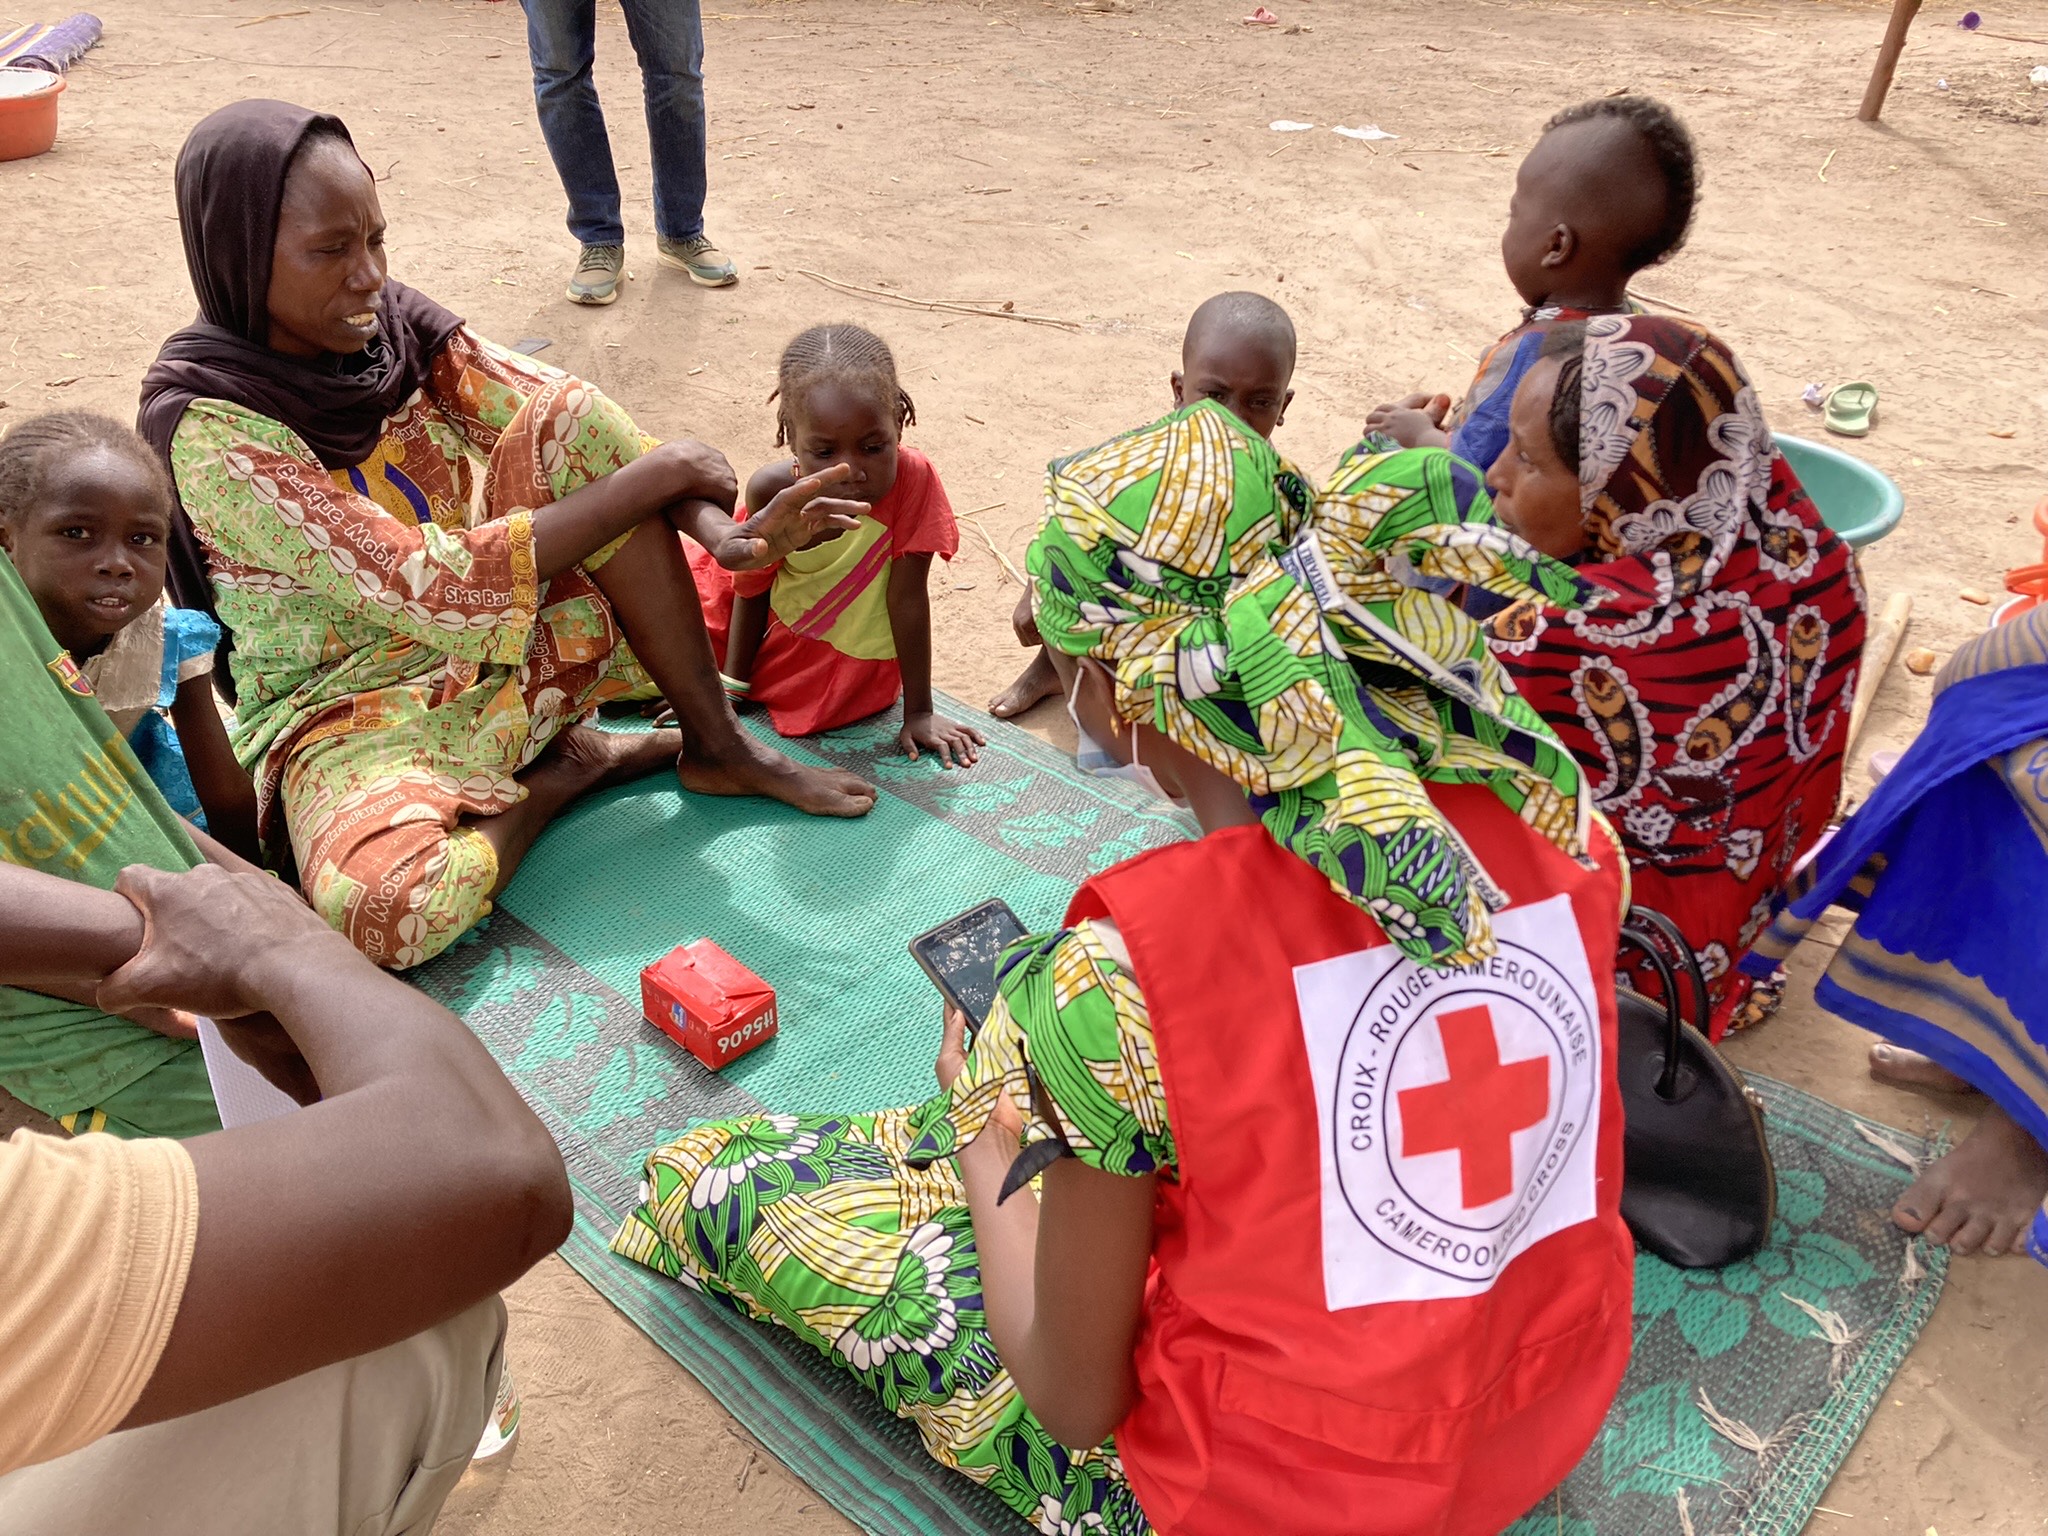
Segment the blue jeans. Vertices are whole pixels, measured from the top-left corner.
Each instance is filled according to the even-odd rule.
[[[596,35],[596,0],[520,0],[526,12],[538,116],[553,161],[569,199],[568,228],[584,244],[623,244],[619,189],[606,127],[593,79]],[[703,36],[699,0],[622,0],[629,36],[640,63],[651,150],[656,230],[663,237],[687,239],[701,235],[707,182],[707,136],[702,74]]]

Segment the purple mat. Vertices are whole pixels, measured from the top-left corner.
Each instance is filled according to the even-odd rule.
[[[0,67],[33,67],[60,75],[101,40],[103,29],[99,18],[89,13],[78,13],[56,24],[32,24],[0,37]]]

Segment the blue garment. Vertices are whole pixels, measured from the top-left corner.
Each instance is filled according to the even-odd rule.
[[[2048,893],[2048,851],[2043,824],[2018,798],[2022,790],[2048,796],[2048,660],[1955,678],[1956,664],[1978,662],[1989,646],[2008,651],[2025,636],[2003,633],[1958,653],[1937,694],[1925,729],[1861,810],[1828,841],[1794,883],[1783,909],[1743,964],[1751,974],[1768,974],[1832,902],[1858,909],[1855,925],[1815,990],[1826,1009],[1941,1064],[1990,1096],[2023,1128],[2048,1148],[2048,944],[2042,943],[2041,902]]]
[[[143,715],[129,735],[128,743],[148,777],[157,787],[172,810],[204,831],[207,824],[190,771],[174,728],[162,714],[152,711]]]
[[[156,709],[144,713],[130,732],[128,742],[144,769],[174,811],[201,829],[207,828],[205,818],[175,727],[159,712],[170,708],[176,699],[181,671],[189,661],[213,654],[222,634],[219,624],[203,612],[166,606],[163,611],[164,649]]]
[[[569,200],[568,227],[584,244],[617,245],[624,241],[619,188],[605,123],[592,76],[596,42],[596,0],[524,0],[536,99],[542,132]],[[707,131],[702,75],[703,35],[699,0],[622,0],[628,34],[640,62],[652,163],[656,230],[663,237],[688,240],[702,235],[707,179]]]
[[[1538,360],[1547,332],[1536,328],[1520,338],[1499,374],[1492,378],[1494,360],[1490,358],[1473,385],[1473,395],[1485,387],[1484,397],[1467,400],[1469,412],[1452,434],[1451,453],[1484,471],[1490,468],[1509,442],[1509,411],[1520,381]]]

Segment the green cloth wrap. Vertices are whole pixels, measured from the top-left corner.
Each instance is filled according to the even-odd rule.
[[[1381,452],[1369,441],[1351,450],[1318,492],[1266,442],[1220,406],[1206,400],[1048,467],[1045,520],[1028,553],[1037,627],[1046,643],[1069,655],[1099,658],[1114,674],[1118,714],[1147,724],[1244,787],[1269,830],[1375,918],[1405,953],[1426,964],[1464,965],[1493,952],[1489,914],[1503,901],[1495,883],[1426,795],[1425,782],[1485,784],[1534,829],[1571,855],[1584,858],[1592,810],[1580,769],[1495,662],[1479,626],[1445,595],[1460,582],[1504,597],[1577,607],[1589,591],[1571,568],[1539,553],[1497,523],[1478,473],[1440,448]]]

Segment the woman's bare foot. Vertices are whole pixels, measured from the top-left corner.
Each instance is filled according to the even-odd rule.
[[[578,723],[559,733],[533,762],[516,777],[528,794],[500,814],[464,817],[463,826],[478,833],[496,853],[498,868],[490,893],[495,898],[511,880],[536,838],[555,817],[582,795],[658,772],[673,765],[682,748],[680,731],[610,732]]]
[[[735,732],[733,747],[726,753],[714,755],[714,748],[693,748],[676,759],[675,770],[682,788],[693,793],[724,796],[760,796],[783,802],[809,815],[852,818],[866,815],[873,807],[878,791],[855,775],[839,770],[810,768],[797,763],[744,732]]]
[[[1059,695],[1061,690],[1057,674],[1042,646],[1020,676],[990,703],[989,710],[992,715],[1007,719],[1023,713],[1045,699]]]
[[[1902,1088],[1960,1094],[1977,1091],[1967,1080],[1937,1064],[1923,1054],[1883,1042],[1870,1046],[1868,1057],[1870,1075],[1878,1081]]]
[[[2048,1193],[2048,1152],[1994,1104],[1966,1140],[1923,1172],[1892,1209],[1894,1224],[1966,1256],[1980,1250],[1993,1258],[2014,1250]]]
[[[560,734],[534,766],[539,772],[558,774],[573,796],[592,792],[656,773],[674,764],[683,749],[680,730],[610,731],[578,723]]]

